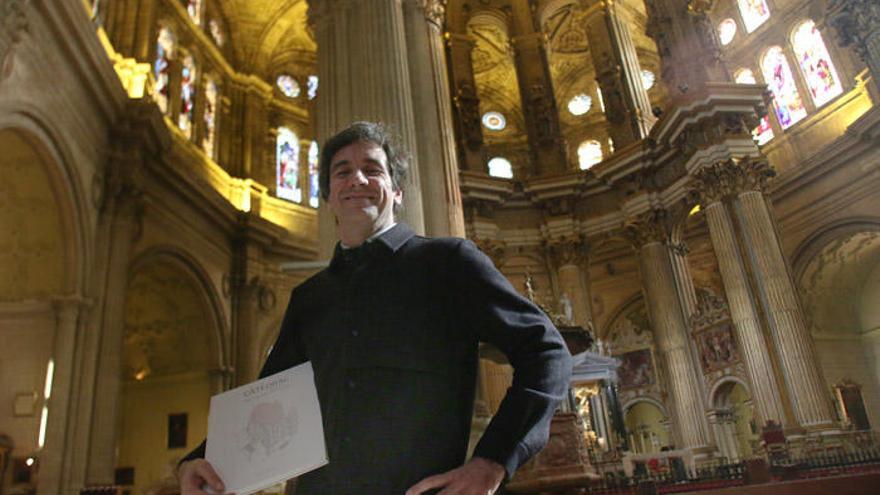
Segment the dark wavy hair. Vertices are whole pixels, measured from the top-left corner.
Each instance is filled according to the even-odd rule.
[[[327,140],[324,144],[319,163],[319,182],[321,195],[325,201],[328,199],[330,190],[330,169],[333,156],[339,151],[347,146],[356,142],[371,142],[381,147],[386,154],[388,170],[394,189],[402,191],[402,187],[408,172],[408,156],[399,143],[399,139],[379,123],[362,121],[353,123]],[[397,212],[397,204],[394,211]]]

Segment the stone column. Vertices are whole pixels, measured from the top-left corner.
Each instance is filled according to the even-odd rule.
[[[852,46],[869,68],[874,84],[875,91],[880,95],[880,5],[874,0],[832,0],[827,7],[826,22],[837,30],[838,41],[842,47]]]
[[[265,350],[259,348],[259,343],[264,341],[259,333],[261,329],[261,312],[272,310],[276,303],[276,295],[261,279],[259,261],[259,250],[247,236],[247,232],[242,232],[233,242],[233,256],[230,279],[232,307],[232,325],[234,342],[232,348],[236,350],[235,359],[234,386],[238,386],[252,381],[257,378],[265,356],[260,354]]]
[[[829,427],[834,423],[829,401],[829,395],[818,368],[812,341],[805,324],[800,302],[778,239],[776,226],[768,207],[763,191],[769,178],[774,174],[765,161],[744,159],[737,164],[740,191],[734,204],[737,218],[742,228],[745,246],[760,297],[765,309],[796,419],[801,426],[809,428]]]
[[[700,2],[696,0],[645,0],[648,16],[647,34],[653,38],[656,43],[661,57],[662,71],[661,78],[668,87],[671,96],[682,95],[701,88],[709,81],[722,82],[730,82],[730,76],[722,62],[720,44],[708,14],[713,2]]]
[[[511,39],[515,54],[515,66],[532,158],[535,169],[532,173],[543,174],[563,171],[568,168],[567,155],[560,131],[559,119],[546,52],[543,33],[535,29],[529,0],[512,0],[511,4],[512,12],[512,34]]]
[[[318,45],[317,66],[321,89],[316,100],[317,138],[322,142],[352,122],[359,120],[379,121],[389,126],[399,137],[411,155],[409,176],[404,186],[404,209],[397,218],[407,223],[418,233],[425,233],[425,226],[419,176],[420,166],[411,85],[411,70],[409,66],[403,10],[400,0],[322,0],[309,5],[308,17]],[[318,213],[325,219],[320,220],[321,253],[329,257],[333,245],[326,239],[333,217],[323,206]]]
[[[656,119],[653,115],[648,97],[642,82],[640,66],[635,48],[628,28],[619,15],[616,2],[601,0],[586,0],[587,14],[587,32],[592,60],[606,109],[606,118],[610,125],[609,133],[616,146],[620,148],[642,139],[647,136]]]
[[[668,236],[665,221],[665,211],[655,210],[644,214],[627,225],[627,230],[639,251],[640,268],[648,310],[666,378],[666,383],[678,439],[677,446],[682,448],[701,449],[708,447],[710,442],[702,391],[701,379],[690,348],[688,327],[680,303],[674,274],[667,245]]]
[[[736,165],[729,162],[722,162],[702,170],[696,174],[696,189],[703,199],[703,206],[730,310],[732,320],[743,356],[744,363],[751,387],[759,424],[763,426],[769,419],[779,424],[787,424],[783,394],[779,386],[771,357],[755,303],[756,299],[751,292],[743,259],[738,246],[734,229],[726,204],[721,200],[737,192],[729,187],[737,174]]]
[[[567,297],[571,305],[574,324],[587,329],[592,328],[592,317],[588,276],[588,247],[585,239],[578,236],[550,240],[547,244],[547,251],[551,261],[557,271],[559,298]]]
[[[38,487],[39,495],[65,493],[73,488],[64,483],[64,474],[74,456],[79,455],[72,447],[73,429],[68,427],[75,416],[71,400],[75,390],[76,374],[74,355],[80,327],[80,316],[88,307],[87,301],[77,297],[59,297],[53,301],[56,314],[56,328],[52,348],[52,358],[54,365],[51,394],[47,403],[49,412],[44,447],[40,456],[40,480]]]
[[[460,164],[463,170],[467,170],[487,172],[487,164],[482,153],[483,137],[481,119],[471,56],[475,45],[474,40],[468,34],[450,33],[448,40],[451,74],[454,87],[454,92],[453,100],[456,113],[456,127],[460,142],[463,143]]]
[[[426,234],[433,236],[465,236],[462,202],[458,179],[458,167],[442,25],[445,13],[444,0],[405,0],[403,6],[405,22],[411,85],[413,89],[413,101],[416,137],[418,142],[418,161]]]

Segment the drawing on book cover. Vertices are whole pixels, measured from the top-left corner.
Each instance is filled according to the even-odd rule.
[[[297,433],[298,419],[295,407],[290,407],[286,415],[282,404],[276,400],[271,402],[261,402],[255,405],[251,411],[243,436],[247,443],[241,448],[247,456],[248,461],[252,460],[255,453],[260,449],[265,459],[272,457],[275,452],[285,449]]]

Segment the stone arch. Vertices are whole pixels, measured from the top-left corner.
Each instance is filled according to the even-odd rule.
[[[613,311],[607,320],[608,323],[598,331],[598,336],[604,340],[611,337],[609,333],[614,326],[619,322],[621,318],[624,318],[640,305],[645,306],[644,296],[640,290],[628,298]]]
[[[797,281],[801,279],[807,266],[823,248],[836,239],[859,232],[880,232],[880,217],[863,216],[846,218],[822,227],[816,230],[805,238],[795,249],[791,254],[793,279]]]
[[[736,385],[742,386],[751,397],[751,389],[747,383],[740,378],[735,376],[726,376],[715,383],[712,387],[708,395],[707,403],[713,405],[713,407],[721,405],[717,403],[719,398],[725,391],[725,389]]]
[[[753,456],[752,442],[757,440],[754,408],[752,402],[752,394],[747,384],[737,377],[725,377],[717,382],[710,393],[708,402],[712,407],[714,417],[712,421],[718,443],[718,448],[722,455],[730,460],[736,460]]]
[[[667,430],[670,419],[668,412],[660,403],[653,399],[645,397],[640,397],[628,402],[623,409],[624,420],[629,437],[631,451],[642,453],[657,452],[663,447],[671,444],[672,432]]]

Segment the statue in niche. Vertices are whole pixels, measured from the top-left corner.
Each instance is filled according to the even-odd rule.
[[[560,298],[559,303],[559,310],[569,325],[574,325],[574,319],[572,303],[567,293],[563,293]]]

